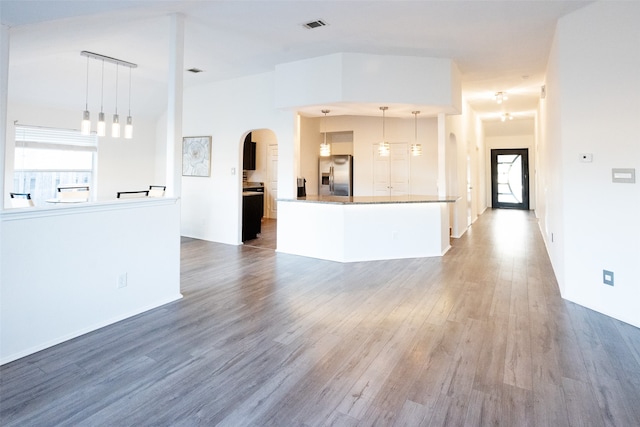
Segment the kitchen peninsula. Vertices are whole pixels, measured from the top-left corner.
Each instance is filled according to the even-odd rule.
[[[402,196],[311,196],[295,199],[278,199],[278,252],[293,254],[341,262],[350,262],[389,259],[441,256],[449,249],[449,203],[454,203],[459,197],[451,196],[406,195]]]

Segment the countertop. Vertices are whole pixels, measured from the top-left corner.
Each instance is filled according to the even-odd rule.
[[[278,199],[279,201],[296,202],[321,203],[328,204],[340,204],[344,205],[351,204],[390,204],[413,203],[453,203],[461,197],[457,196],[446,196],[424,195],[404,195],[402,196],[312,196],[300,197],[296,199]]]
[[[255,189],[264,189],[264,183],[262,182],[243,182],[243,189],[250,189],[248,190]]]

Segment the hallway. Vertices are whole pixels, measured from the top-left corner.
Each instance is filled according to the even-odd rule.
[[[640,425],[640,330],[561,299],[533,212],[512,210],[487,210],[444,257],[343,264],[282,254],[256,247],[224,245],[191,239],[182,239],[182,300],[112,325],[1,367],[2,400],[0,422],[3,426],[46,425],[82,425],[369,426],[461,426],[502,425],[507,426]]]

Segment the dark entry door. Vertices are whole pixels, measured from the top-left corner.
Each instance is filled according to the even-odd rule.
[[[507,208],[529,210],[529,182],[528,159],[528,149],[491,149],[492,198],[492,206],[495,208]]]

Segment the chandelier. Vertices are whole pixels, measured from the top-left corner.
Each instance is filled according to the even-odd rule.
[[[129,68],[128,115],[126,122],[124,136],[127,139],[131,139],[133,135],[133,126],[131,114],[131,69],[137,68],[137,64],[95,53],[82,50],[81,55],[87,58],[86,83],[85,108],[81,124],[81,132],[84,136],[90,134],[91,130],[90,112],[88,106],[89,80],[89,60],[94,59],[102,62],[101,81],[101,103],[96,130],[98,136],[104,136],[106,132],[106,124],[104,118],[103,106],[104,84],[104,66],[105,62],[116,65],[115,105],[112,126],[112,138],[120,138],[120,121],[118,113],[118,97],[119,67],[122,66]]]

